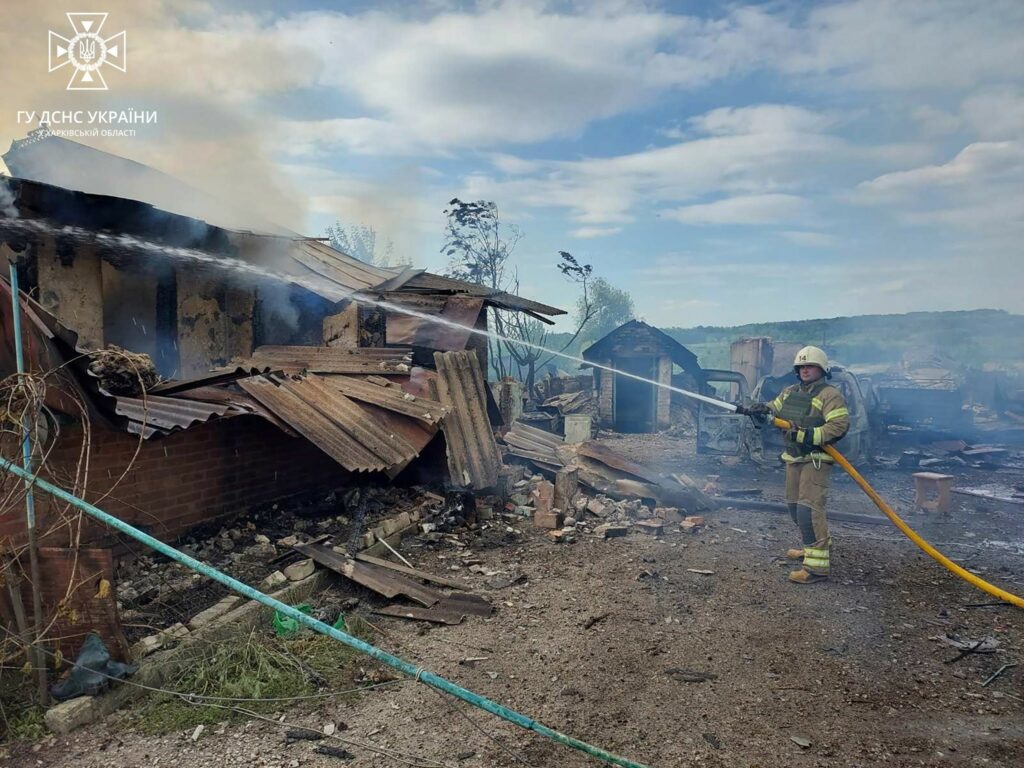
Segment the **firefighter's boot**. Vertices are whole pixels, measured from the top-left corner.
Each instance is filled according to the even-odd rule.
[[[807,584],[827,580],[830,568],[830,542],[828,538],[818,541],[815,534],[813,522],[813,512],[812,508],[802,504],[797,507],[797,517],[804,545],[802,554],[803,558],[803,567],[790,573],[789,580],[794,583]]]

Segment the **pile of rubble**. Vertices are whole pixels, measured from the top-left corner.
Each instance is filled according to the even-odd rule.
[[[688,515],[685,509],[653,505],[641,498],[615,500],[604,494],[589,495],[572,487],[573,477],[559,473],[554,484],[537,473],[516,481],[503,513],[510,518],[530,518],[535,527],[546,530],[549,538],[557,543],[572,543],[580,535],[591,535],[604,539],[624,536],[633,531],[657,536],[663,534],[671,525],[684,532],[692,532],[704,523],[704,516]]]
[[[990,470],[1014,466],[1022,466],[1022,455],[1003,445],[970,444],[962,440],[946,440],[928,443],[919,447],[906,449],[897,457],[876,457],[877,462],[886,466],[903,468],[938,469],[968,468]]]

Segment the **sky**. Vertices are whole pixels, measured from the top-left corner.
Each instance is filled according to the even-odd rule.
[[[556,271],[557,251],[567,250],[633,297],[638,317],[661,326],[723,325],[872,313],[989,308],[1024,312],[1024,3],[1017,0],[848,0],[810,3],[618,2],[347,3],[171,0],[106,0],[98,2],[6,2],[0,80],[0,152],[32,127],[16,120],[18,110],[157,110],[158,124],[137,127],[136,136],[80,139],[89,144],[152,165],[309,235],[322,235],[328,224],[369,225],[419,267],[442,270],[443,211],[451,198],[494,200],[503,219],[523,234],[514,254],[522,295],[572,310],[576,291]],[[67,69],[47,72],[47,31],[69,35],[65,11],[107,11],[104,36],[126,30],[126,72],[106,70],[107,92],[67,92]]]

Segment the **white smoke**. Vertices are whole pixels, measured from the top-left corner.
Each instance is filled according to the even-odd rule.
[[[9,218],[19,218],[19,213],[15,203],[15,199],[13,194],[6,184],[0,182],[0,215]]]

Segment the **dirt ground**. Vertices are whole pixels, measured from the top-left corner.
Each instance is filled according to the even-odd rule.
[[[1024,614],[1009,606],[972,607],[992,599],[946,572],[889,525],[834,524],[833,579],[820,585],[791,586],[779,555],[799,540],[787,515],[731,509],[711,513],[696,534],[671,530],[658,539],[638,532],[610,541],[581,536],[574,543],[556,544],[522,520],[519,544],[476,552],[486,569],[525,575],[525,581],[502,589],[489,589],[486,575],[456,572],[498,606],[494,616],[441,627],[367,615],[384,632],[375,639],[380,646],[553,727],[648,766],[1024,766],[1024,666],[1011,668],[986,687],[982,684],[1003,665],[1019,662],[1024,644]],[[408,681],[348,699],[305,703],[280,712],[288,725],[336,725],[353,759],[315,755],[313,742],[284,743],[284,724],[255,721],[208,729],[193,743],[190,732],[152,738],[130,730],[119,715],[74,733],[14,749],[6,765],[123,768],[130,766],[385,766],[409,764],[456,766],[585,766],[598,762]],[[910,470],[870,469],[865,473],[910,521],[953,558],[1017,594],[1024,592],[1024,507],[958,497],[948,519],[911,513]],[[609,441],[636,461],[702,478],[716,473],[723,488],[761,488],[766,499],[781,499],[782,472],[692,455],[692,441],[646,436]],[[460,561],[454,549],[409,543],[402,551],[418,567],[441,574]],[[835,482],[831,508],[870,515],[874,507],[851,482]],[[946,634],[998,640],[997,652],[964,656],[935,638]],[[334,590],[362,598],[361,612],[385,601],[340,579]],[[986,472],[956,472],[974,483]],[[1002,479],[1020,483],[1019,470]],[[366,745],[392,752],[376,755]]]

